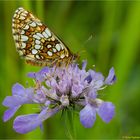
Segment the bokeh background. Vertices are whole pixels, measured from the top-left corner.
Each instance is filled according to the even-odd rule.
[[[0,1],[0,104],[7,95],[11,95],[11,88],[14,83],[18,82],[26,86],[26,84],[32,85],[34,83],[25,75],[31,71],[37,71],[41,68],[28,65],[19,57],[16,51],[11,29],[12,19],[14,12],[18,7],[23,7],[36,15],[56,34],[65,42],[73,52],[80,52],[80,61],[87,58],[88,64],[88,68],[93,68],[93,65],[95,65],[94,69],[101,72],[106,76],[112,65],[115,69],[117,77],[117,81],[115,85],[108,87],[103,91],[102,90],[101,98],[107,101],[110,101],[114,103],[116,107],[116,114],[113,120],[109,124],[105,124],[98,116],[96,123],[91,129],[87,129],[82,126],[79,120],[79,115],[76,116],[74,124],[76,131],[76,139],[119,139],[125,136],[140,136],[140,1],[40,1]],[[44,132],[41,132],[39,128],[27,134],[22,135],[15,132],[12,127],[12,124],[15,117],[20,114],[24,114],[33,113],[35,110],[31,107],[24,105],[16,114],[12,119],[5,123],[0,118],[0,138],[3,139],[58,139],[66,139],[65,128],[60,118],[61,114],[60,113],[49,119],[44,124]],[[3,113],[6,108],[1,105],[0,110],[0,117],[2,118]]]

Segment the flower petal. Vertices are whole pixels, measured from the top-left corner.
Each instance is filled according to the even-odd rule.
[[[96,119],[96,111],[91,105],[87,104],[80,112],[80,120],[84,127],[88,128],[92,127]]]
[[[43,133],[44,129],[43,124],[41,122],[40,129]]]
[[[24,95],[25,94],[25,90],[23,86],[21,84],[17,83],[13,85],[12,90],[12,94],[15,95]]]
[[[92,78],[90,74],[84,79],[84,80],[88,82],[89,84],[92,80]]]
[[[87,61],[85,59],[82,63],[82,70],[85,70],[87,65]]]
[[[49,67],[45,67],[43,68],[39,71],[41,74],[45,74],[49,72],[50,71]]]
[[[100,89],[100,87],[102,87],[104,83],[102,80],[97,80],[99,81],[95,81],[94,84],[94,88],[96,89]]]
[[[109,85],[111,85],[116,81],[116,77],[115,72],[113,67],[112,67],[109,72],[108,76],[105,80],[105,83]]]
[[[47,119],[55,114],[64,107],[60,106],[58,106],[53,109],[48,109],[48,107],[42,110],[40,114],[38,116],[39,120],[43,121]]]
[[[36,78],[35,73],[36,72],[29,72],[27,75],[28,77],[36,79],[34,78]]]
[[[89,73],[94,81],[98,81],[99,80],[103,81],[104,80],[104,76],[99,72],[96,72],[92,70],[89,70]]]
[[[98,72],[96,72],[92,70],[89,70],[89,74],[90,74],[90,76],[89,75],[87,80],[88,80],[88,83],[90,83],[92,85],[93,88],[98,89],[104,85],[104,76],[101,73]],[[92,80],[91,80],[92,77]],[[91,77],[90,77],[91,76]]]
[[[98,114],[102,119],[103,121],[107,123],[110,122],[113,117],[115,113],[115,106],[110,102],[103,102],[100,106],[97,112],[98,112]]]
[[[22,98],[19,96],[7,96],[4,100],[2,104],[7,107],[12,107],[10,108],[20,105],[20,102]]]
[[[73,84],[71,88],[72,96],[72,97],[76,98],[74,97],[79,96],[80,92],[81,94],[84,88],[85,87],[81,84],[79,83],[77,84]]]
[[[51,70],[47,67],[42,68],[39,72],[36,73],[34,72],[27,73],[29,74],[27,76],[31,78],[33,78],[41,82],[43,81],[46,76],[46,74]]]
[[[88,93],[88,97],[94,99],[97,97],[97,94],[95,89],[91,89]]]
[[[27,103],[32,103],[32,99],[31,101],[29,98],[25,96],[26,97],[18,96],[7,96],[4,100],[2,104],[7,107],[11,107],[10,108],[21,105]]]
[[[13,116],[17,110],[18,110],[20,106],[18,106],[11,108],[7,109],[4,113],[3,120],[4,122],[8,121],[12,116],[13,118]]]
[[[43,90],[39,89],[41,90],[37,89],[39,90],[36,90],[36,94],[34,94],[33,101],[37,103],[45,103],[46,99],[46,95],[44,94]]]
[[[47,67],[42,68],[37,74],[36,72],[36,80],[40,81],[41,82],[45,79],[46,75],[49,71],[50,69]]]
[[[26,115],[18,116],[14,121],[13,127],[15,131],[19,133],[24,134],[33,130],[37,127],[41,125],[42,123],[43,122],[39,119],[38,118],[38,114],[29,114],[31,115]]]

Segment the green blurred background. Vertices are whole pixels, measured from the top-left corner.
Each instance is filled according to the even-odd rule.
[[[37,71],[41,68],[28,65],[19,57],[16,51],[11,29],[12,19],[14,12],[18,7],[23,7],[36,15],[56,34],[65,42],[73,52],[85,51],[79,55],[82,55],[80,60],[87,59],[88,61],[88,68],[92,68],[95,64],[95,70],[100,71],[106,76],[108,73],[110,67],[114,66],[115,70],[116,70],[117,80],[116,84],[102,91],[101,98],[107,101],[110,101],[114,103],[116,107],[116,114],[113,120],[109,124],[105,124],[97,115],[97,120],[95,124],[91,129],[87,129],[82,126],[79,120],[79,116],[76,116],[74,124],[75,126],[77,139],[118,139],[124,136],[140,136],[140,2],[138,1],[86,1],[35,1],[24,1],[0,1],[0,103],[7,95],[11,95],[11,88],[14,83],[18,82],[26,86],[27,84],[32,85],[33,83],[30,79],[26,77],[27,72],[33,71]],[[61,114],[59,113],[44,123],[44,132],[41,132],[39,128],[30,133],[22,135],[15,132],[12,128],[12,124],[15,117],[5,123],[0,118],[0,138],[3,139],[53,139],[63,139],[67,138],[65,134],[65,128],[60,118]],[[25,105],[14,115],[25,114],[36,112],[34,108]],[[6,107],[1,106],[0,113],[1,118]]]

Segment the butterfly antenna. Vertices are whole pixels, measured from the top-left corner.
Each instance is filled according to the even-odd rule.
[[[94,36],[96,35],[92,34],[87,38],[87,41],[86,39],[82,46],[82,49],[84,47],[85,48],[86,44],[94,38],[92,37],[96,37]],[[84,53],[85,54],[87,52],[86,49],[83,50],[83,49],[79,51],[78,51],[77,55],[79,56]]]
[[[93,34],[92,34],[88,37],[87,41],[86,39],[85,41],[83,46],[84,46],[90,41],[93,39]]]

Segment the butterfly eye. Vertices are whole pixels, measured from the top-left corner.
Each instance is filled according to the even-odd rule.
[[[14,38],[17,50],[20,56],[24,57],[27,62],[34,65],[45,66],[62,65],[60,64],[67,65],[73,60],[72,58],[76,59],[75,55],[71,53],[71,52],[67,46],[63,43],[62,42],[55,34],[51,32],[49,28],[44,24],[36,17],[31,13],[22,8],[18,8],[15,12],[13,17],[12,24],[13,38]]]

